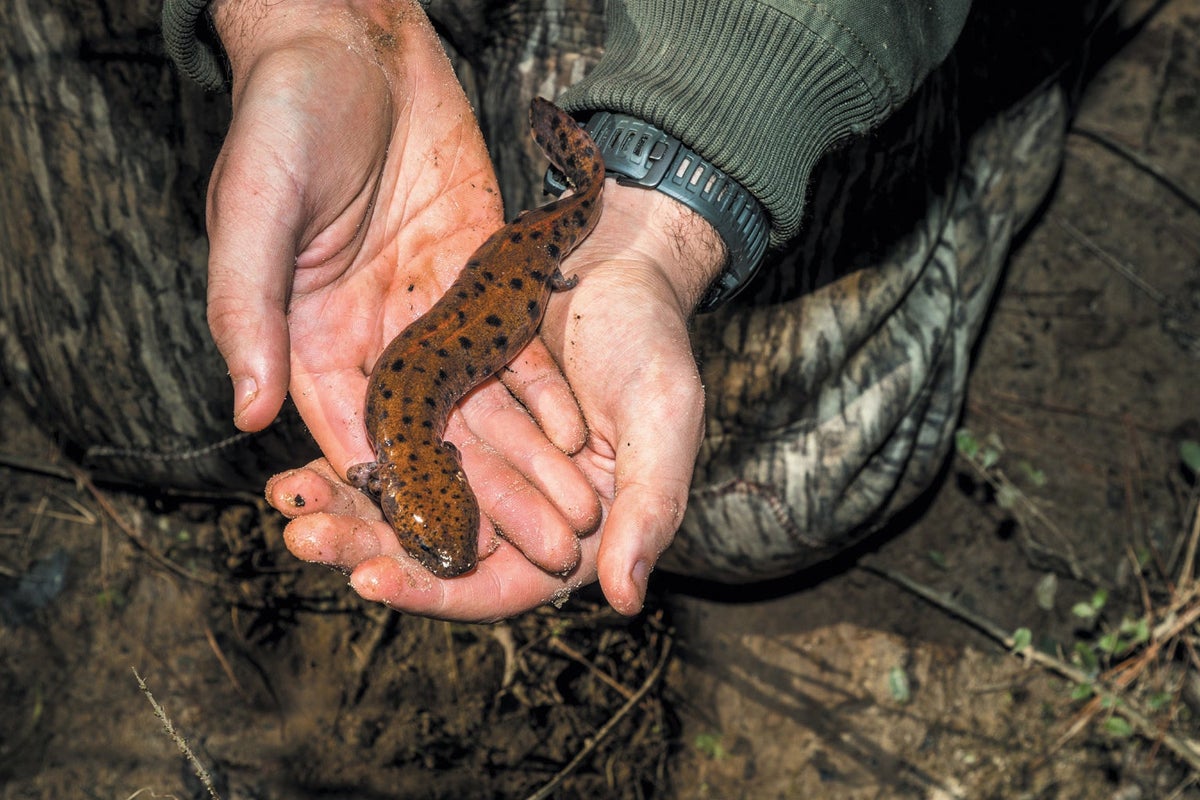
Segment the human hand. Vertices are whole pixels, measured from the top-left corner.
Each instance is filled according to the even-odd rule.
[[[211,180],[208,209],[210,243],[209,324],[234,380],[235,423],[245,430],[261,430],[275,417],[289,388],[303,418],[336,472],[374,457],[361,420],[368,373],[387,342],[442,294],[476,247],[503,222],[500,199],[491,164],[474,116],[431,27],[416,3],[228,0],[214,4],[214,18],[234,69],[234,120]],[[535,339],[502,376],[525,409],[495,379],[478,388],[452,416],[447,435],[462,451],[485,513],[509,530],[538,530],[524,544],[527,556],[544,568],[562,570],[576,565],[579,532],[594,527],[600,512],[594,491],[566,454],[580,448],[586,431],[569,389],[544,344]]]
[[[565,576],[537,568],[504,538],[483,536],[479,566],[471,573],[448,580],[436,579],[405,554],[375,507],[343,482],[322,461],[277,477],[268,487],[267,498],[280,511],[294,517],[284,536],[295,556],[335,566],[349,573],[352,587],[365,597],[411,613],[459,620],[486,621],[510,616],[564,596],[575,588],[598,579],[611,605],[624,614],[636,613],[643,603],[648,575],[683,518],[696,454],[703,434],[704,397],[686,329],[687,318],[725,260],[722,246],[713,228],[673,200],[657,193],[607,182],[605,208],[594,231],[564,262],[564,274],[581,276],[576,288],[552,296],[542,332],[563,366],[590,426],[589,441],[575,459],[601,494],[605,517],[598,531],[582,539],[579,565]]]

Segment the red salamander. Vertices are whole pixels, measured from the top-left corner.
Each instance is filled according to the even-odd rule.
[[[463,470],[457,448],[442,439],[451,408],[472,388],[501,369],[535,336],[552,290],[570,289],[576,281],[562,277],[560,261],[592,230],[601,211],[604,165],[597,146],[571,117],[543,98],[535,98],[529,111],[533,137],[553,165],[567,176],[577,193],[524,215],[495,232],[476,250],[447,292],[429,311],[400,333],[382,353],[371,375],[366,396],[365,423],[377,460],[354,466],[348,471],[351,482],[379,499],[384,514],[407,551],[435,575],[448,578],[468,572],[476,566],[480,510]]]

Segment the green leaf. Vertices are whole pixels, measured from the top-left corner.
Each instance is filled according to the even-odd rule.
[[[1069,699],[1073,701],[1079,701],[1089,699],[1094,693],[1094,689],[1092,685],[1088,683],[1075,684]]]
[[[1129,722],[1120,716],[1112,716],[1105,720],[1104,729],[1112,735],[1123,738],[1127,738],[1133,734],[1133,729]]]
[[[1045,486],[1047,482],[1046,475],[1044,471],[1035,467],[1029,461],[1021,460],[1018,465],[1020,469],[1034,486],[1041,488]]]
[[[1010,510],[1015,507],[1022,495],[1021,491],[1010,484],[1006,483],[1000,486],[996,493],[995,499],[997,504],[1001,509]]]
[[[1112,655],[1117,649],[1120,643],[1119,634],[1116,632],[1109,632],[1100,637],[1097,644],[1100,649],[1107,654]]]
[[[1191,471],[1193,475],[1200,475],[1200,443],[1192,440],[1184,440],[1180,445],[1180,457],[1186,467]]]
[[[727,752],[721,742],[721,738],[720,734],[710,733],[701,733],[696,736],[694,740],[694,747],[705,756],[712,760],[721,760],[727,756]]]
[[[1038,582],[1035,588],[1035,599],[1039,608],[1046,611],[1054,610],[1058,585],[1057,575],[1053,572],[1047,572]]]
[[[944,570],[948,569],[948,563],[944,553],[938,550],[930,550],[927,555],[930,561],[936,566]]]
[[[1012,636],[1013,642],[1011,651],[1019,653],[1027,649],[1032,644],[1032,634],[1029,628],[1022,627],[1015,630]]]
[[[1150,637],[1149,621],[1144,617],[1135,620],[1127,619],[1123,620],[1120,631],[1128,640],[1129,647],[1137,646],[1148,641]]]
[[[1097,675],[1099,669],[1099,661],[1094,651],[1086,644],[1082,642],[1076,642],[1074,648],[1075,660],[1083,670],[1091,676]]]
[[[1147,706],[1150,711],[1155,712],[1164,708],[1172,702],[1172,694],[1168,692],[1158,692],[1151,695],[1147,701]]]
[[[1078,602],[1072,608],[1072,613],[1079,618],[1090,621],[1094,619],[1097,615],[1097,611],[1090,603]]]
[[[1108,592],[1104,589],[1097,589],[1093,595],[1091,600],[1091,604],[1098,612],[1106,605],[1108,597]]]
[[[957,452],[969,460],[973,460],[978,452],[979,448],[979,444],[973,433],[966,429],[959,429],[955,435],[955,443]]]
[[[911,699],[911,688],[908,676],[903,667],[895,666],[889,670],[888,677],[888,685],[890,694],[895,702],[903,704],[908,703]]]

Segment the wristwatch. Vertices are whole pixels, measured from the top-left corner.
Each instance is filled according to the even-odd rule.
[[[592,115],[584,127],[601,150],[607,174],[623,185],[635,185],[658,190],[691,208],[713,225],[725,244],[729,254],[728,265],[708,289],[697,307],[698,312],[712,311],[739,293],[758,270],[767,246],[769,227],[767,216],[760,202],[736,181],[676,139],[655,126],[628,115],[600,111]],[[567,188],[564,176],[552,167],[546,173],[544,184],[547,192],[558,195]]]

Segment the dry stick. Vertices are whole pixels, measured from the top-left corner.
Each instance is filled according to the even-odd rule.
[[[207,642],[209,646],[236,692],[246,700],[251,700],[250,696],[242,686],[236,676],[231,665],[220,646],[211,627],[206,623],[204,623],[204,631]]]
[[[154,562],[181,577],[213,587],[222,585],[215,577],[205,576],[190,572],[151,548],[141,536],[118,512],[103,493],[98,489],[87,475],[81,471],[76,471],[75,476],[78,484],[88,490],[101,508],[133,543]]]
[[[1162,308],[1172,308],[1174,304],[1168,296],[1137,274],[1135,268],[1111,254],[1086,234],[1064,219],[1055,217],[1053,221],[1073,239],[1136,287]]]
[[[1099,131],[1083,127],[1075,126],[1069,132],[1097,143],[1124,158],[1135,166],[1153,177],[1195,211],[1200,211],[1200,201],[1159,167],[1137,152],[1122,144],[1115,139]]]
[[[589,670],[596,678],[628,699],[633,696],[634,692],[614,679],[602,670],[576,650],[563,642],[561,638],[554,637],[550,641],[550,646],[577,663]]]
[[[546,800],[570,774],[576,770],[581,764],[632,710],[657,682],[665,669],[671,649],[672,640],[667,638],[654,668],[640,687],[597,732],[594,736],[588,739],[585,744],[572,760],[565,766],[547,783],[534,793],[528,796],[525,800]]]
[[[1130,700],[1119,698],[1116,693],[1099,684],[1085,672],[1055,657],[1031,647],[1025,647],[1019,655],[1048,669],[1077,684],[1092,686],[1098,697],[1112,705],[1114,711],[1123,717],[1149,741],[1160,740],[1195,772],[1200,773],[1200,748],[1192,741],[1163,732],[1148,717],[1132,706]],[[874,564],[860,563],[859,568],[891,582],[927,601],[944,611],[953,615],[1002,644],[1007,650],[1014,651],[1015,643],[1013,637],[990,620],[963,607],[948,596],[915,581],[905,575]],[[1200,605],[1187,615],[1189,626],[1200,617]],[[1172,630],[1182,631],[1186,626],[1173,626]]]
[[[136,668],[131,668],[141,689],[153,707],[155,714],[163,725],[165,731],[188,761],[197,777],[206,788],[210,796],[216,800],[220,800],[209,773],[194,754],[184,738],[176,730],[162,707],[155,699],[144,680],[138,673]]]

